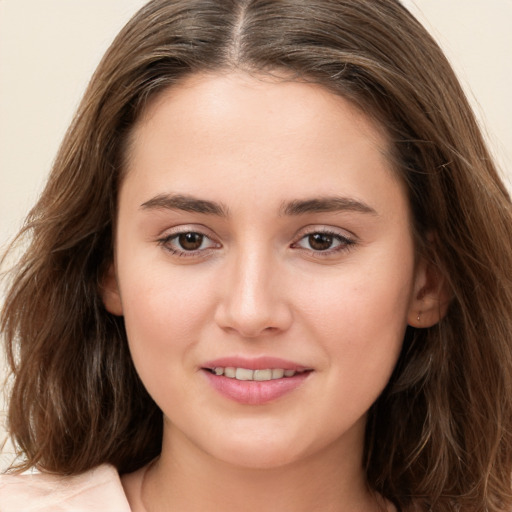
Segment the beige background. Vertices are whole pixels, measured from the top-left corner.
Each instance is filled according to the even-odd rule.
[[[27,211],[38,195],[63,135],[89,79],[103,53],[119,29],[146,0],[0,0],[0,249],[18,229]],[[403,0],[405,4],[419,17],[445,50],[466,88],[488,137],[492,149],[512,191],[512,35],[512,0]]]

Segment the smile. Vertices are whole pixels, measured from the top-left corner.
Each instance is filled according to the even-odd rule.
[[[272,357],[261,357],[254,359],[249,359],[236,356],[232,357],[225,357],[207,362],[200,368],[214,390],[227,399],[241,404],[257,406],[275,401],[287,395],[303,385],[310,377],[314,370],[291,361]]]
[[[296,374],[301,372],[295,370],[278,368],[258,369],[253,370],[251,369],[236,367],[214,367],[209,370],[216,376],[221,376],[242,381],[267,381],[293,377]]]

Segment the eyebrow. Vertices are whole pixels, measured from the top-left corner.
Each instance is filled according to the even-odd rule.
[[[284,202],[279,211],[280,215],[291,216],[297,216],[310,213],[336,212],[349,211],[374,215],[378,215],[374,209],[362,201],[346,197],[330,196],[328,197],[314,198]],[[229,211],[227,207],[221,203],[202,199],[193,196],[180,194],[160,194],[141,204],[141,208],[145,210],[179,210],[183,211],[217,216],[222,217],[228,217]]]
[[[295,200],[282,204],[280,211],[282,215],[296,216],[309,213],[338,212],[347,211],[374,215],[378,215],[377,211],[362,201],[347,197],[330,196],[328,197],[314,198],[302,200]]]
[[[226,217],[228,216],[228,209],[220,203],[207,200],[200,199],[193,196],[178,194],[160,194],[142,204],[140,208],[149,210],[156,209],[181,210],[183,211],[197,213]]]

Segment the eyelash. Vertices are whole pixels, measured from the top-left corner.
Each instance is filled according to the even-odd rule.
[[[158,244],[174,256],[183,257],[196,257],[199,255],[207,256],[211,250],[220,246],[221,245],[215,242],[207,235],[198,230],[185,230],[183,231],[179,231],[163,237],[157,240]],[[201,245],[205,239],[212,242],[213,246],[203,249],[189,250],[190,251],[173,248],[171,244],[174,240],[183,235],[197,235],[203,238]]]
[[[356,243],[355,239],[341,234],[332,230],[324,229],[312,229],[312,230],[301,235],[298,241],[293,243],[291,247],[296,247],[302,250],[310,252],[316,257],[328,257],[338,253],[347,252],[353,248]],[[331,237],[335,243],[335,241],[339,243],[336,247],[323,250],[306,249],[306,248],[297,247],[300,242],[314,235],[321,235]]]
[[[348,237],[334,231],[326,229],[314,229],[301,235],[299,239],[291,244],[291,247],[314,254],[315,257],[328,257],[338,253],[347,252],[352,249],[356,242],[353,238]],[[161,238],[157,240],[158,244],[174,256],[183,257],[188,257],[207,256],[212,249],[220,248],[220,244],[213,241],[209,236],[202,232],[197,230],[183,230],[185,231],[176,232]],[[171,244],[174,240],[183,235],[197,235],[202,237],[201,246],[205,239],[209,240],[213,245],[204,249],[188,250],[190,251],[173,248]],[[336,247],[323,250],[317,250],[300,247],[299,243],[314,235],[319,235],[331,237],[334,241],[339,243]]]

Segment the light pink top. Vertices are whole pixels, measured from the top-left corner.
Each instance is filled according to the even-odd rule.
[[[83,474],[76,476],[66,477],[46,474],[0,475],[0,512],[130,512],[130,508],[117,470],[113,466],[105,464]]]

